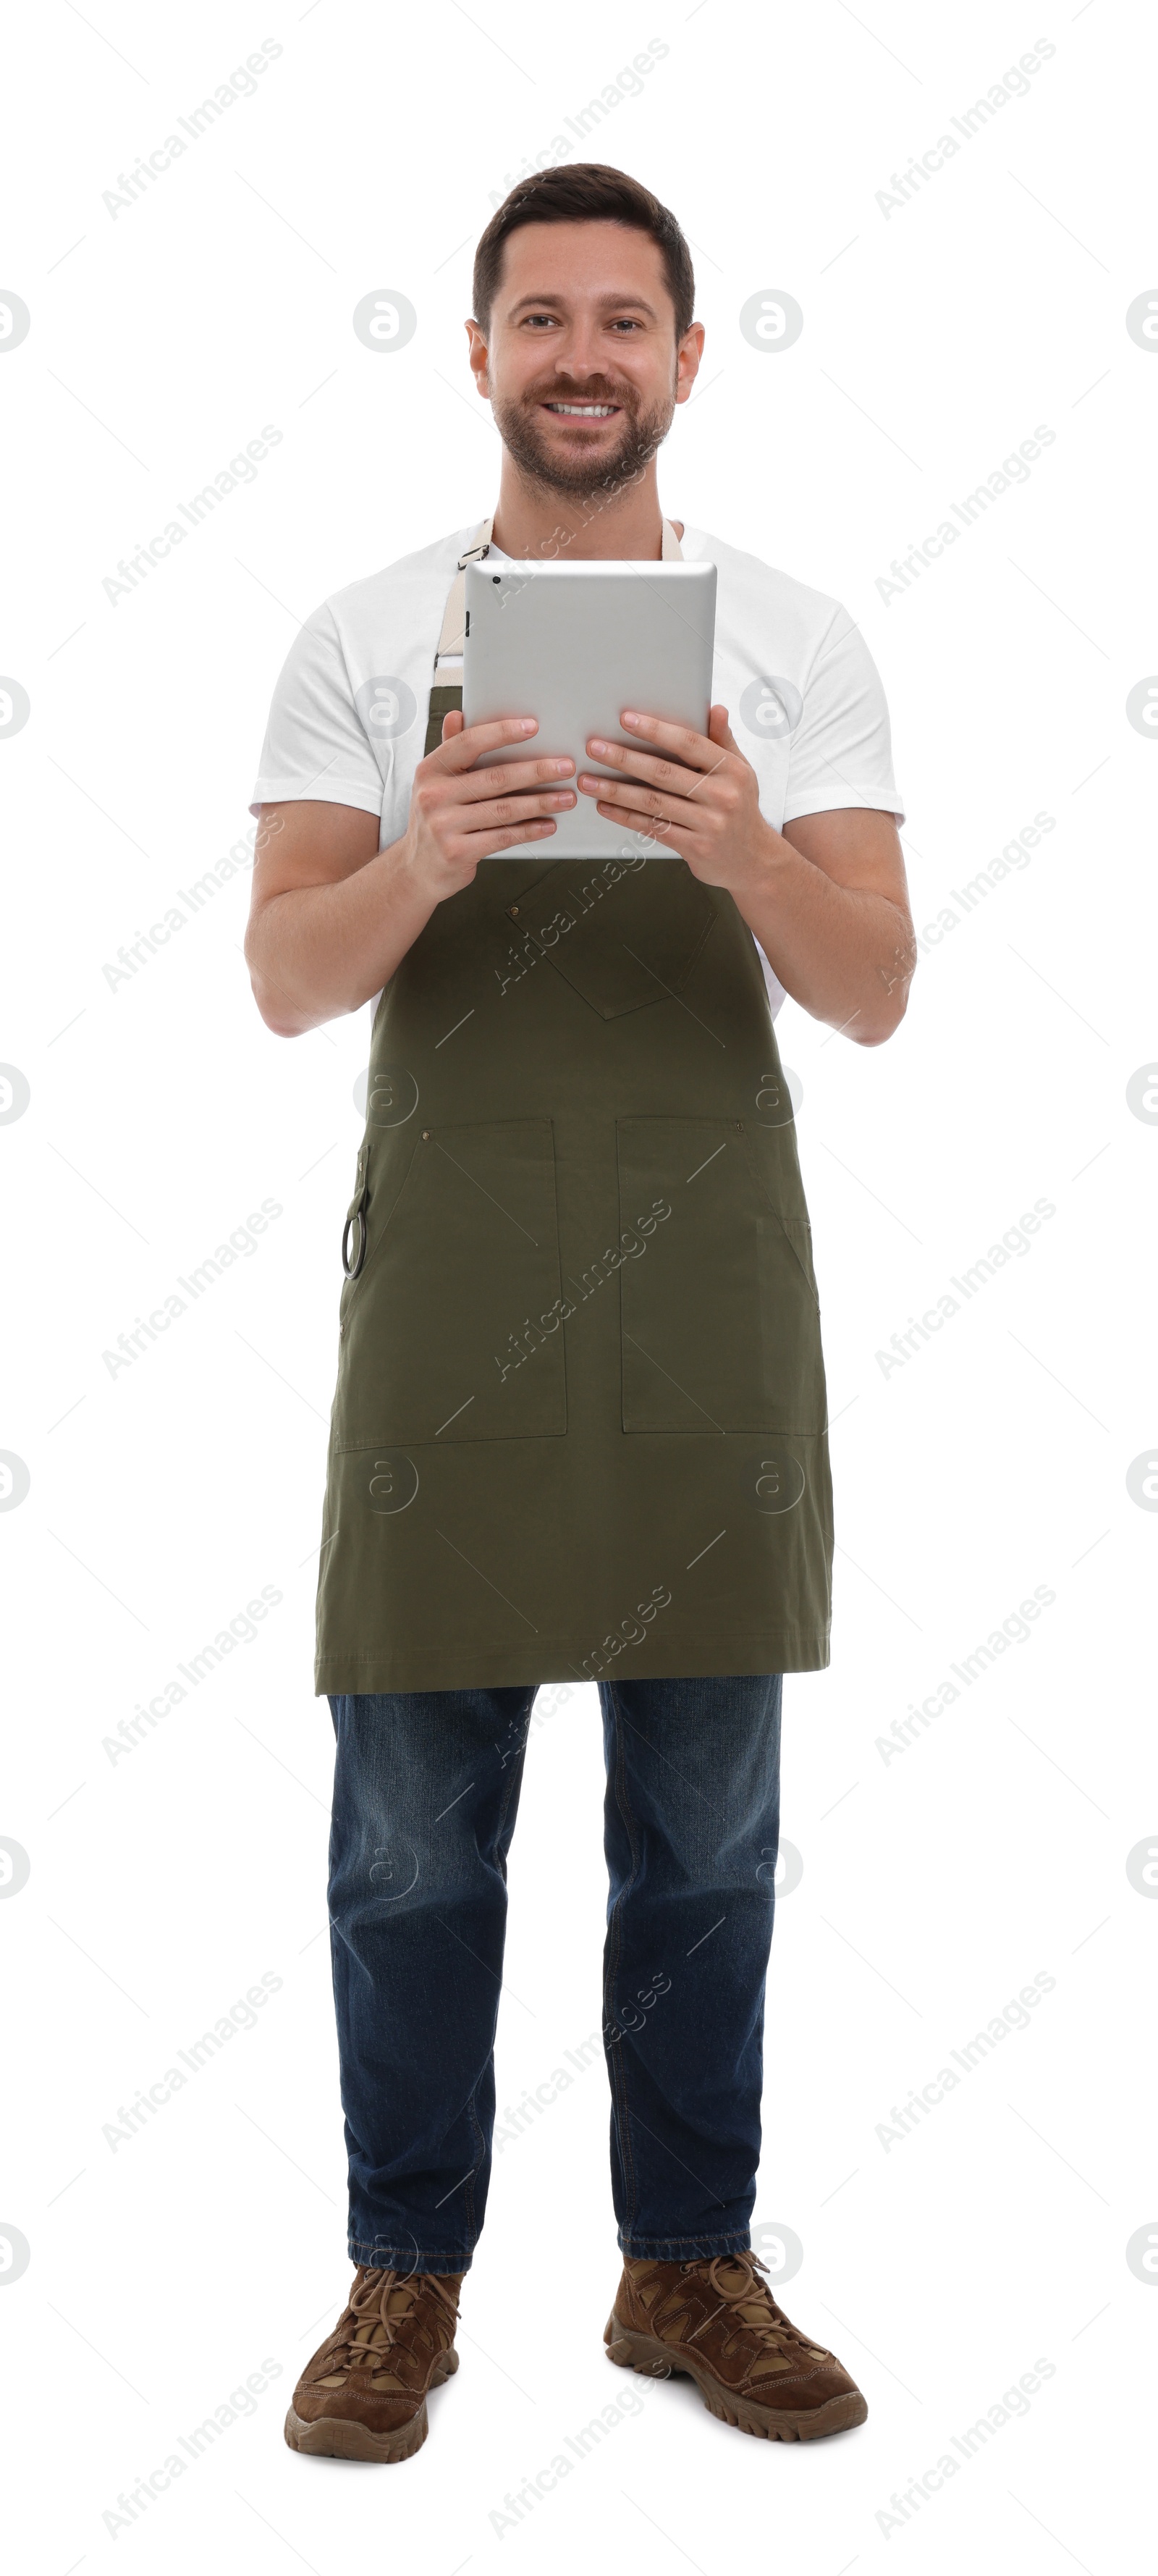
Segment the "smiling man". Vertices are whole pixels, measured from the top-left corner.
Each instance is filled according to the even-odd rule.
[[[761,2118],[764,1992],[774,1908],[782,1676],[828,1663],[832,1535],[824,1372],[810,1227],[773,1019],[785,997],[861,1045],[897,1028],[915,961],[883,692],[859,633],[840,604],[660,510],[655,460],[703,354],[688,247],[672,214],[622,172],[582,163],[518,185],[487,227],[476,254],[469,362],[504,444],[496,511],[330,599],[301,629],[276,690],[252,808],[260,817],[246,960],[267,1026],[290,1037],[373,1003],[367,1115],[347,1221],[318,1601],[316,1692],[328,1694],[337,1745],[328,1897],[356,2276],[338,2325],[302,2374],[285,2427],[292,2448],[398,2461],[426,2439],[428,2391],[455,2370],[457,2299],[483,2224],[491,2167],[507,1862],[537,1686],[595,1681],[604,1717],[608,1897],[603,2035],[611,2094],[611,2182],[624,2268],[604,2334],[610,2361],[658,2376],[687,2371],[723,2421],[774,2439],[809,2439],[863,2422],[866,2401],[839,2362],[786,2319],[750,2243]],[[593,737],[579,773],[522,716],[465,729],[460,706],[466,563],[682,558],[717,564],[715,698],[705,735],[626,707],[630,751]],[[554,818],[583,798],[659,854],[553,862]],[[565,2230],[526,2280],[530,2328],[548,2325],[546,2268],[568,2260]]]

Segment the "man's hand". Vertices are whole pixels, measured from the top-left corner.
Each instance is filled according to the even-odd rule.
[[[480,756],[524,740],[538,729],[534,718],[503,719],[466,728],[461,711],[444,717],[442,744],[418,765],[414,777],[407,830],[397,848],[398,870],[435,903],[447,899],[471,881],[480,859],[553,834],[557,826],[549,817],[575,805],[576,795],[569,782],[576,764],[567,756],[545,756],[478,769],[471,766]]]
[[[758,780],[731,733],[725,706],[712,706],[707,735],[628,710],[620,716],[624,729],[639,738],[640,750],[590,737],[586,746],[590,756],[633,775],[620,782],[581,772],[576,783],[581,792],[596,799],[597,811],[610,821],[664,843],[703,881],[729,889],[735,896],[768,862],[780,837],[759,811]]]
[[[726,706],[712,706],[707,735],[625,709],[619,721],[641,748],[588,738],[588,754],[625,774],[620,781],[580,772],[576,785],[609,821],[644,835],[682,859],[700,880],[728,891],[786,991],[805,1009],[862,1044],[877,1045],[892,1034],[904,1013],[917,954],[909,908],[903,855],[893,812],[855,805],[806,813],[779,831],[760,813],[757,775],[730,733]]]
[[[472,760],[536,732],[534,718],[513,718],[466,729],[460,711],[444,718],[442,743],[416,769],[406,830],[399,840],[380,851],[378,815],[341,804],[303,799],[261,808],[245,951],[256,1001],[267,1025],[279,1035],[294,1036],[357,1008],[387,983],[439,904],[471,882],[480,858],[554,834],[553,812],[575,805],[575,791],[562,783],[575,769],[571,758],[543,756],[473,771]]]

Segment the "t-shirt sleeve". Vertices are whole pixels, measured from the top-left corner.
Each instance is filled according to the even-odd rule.
[[[299,799],[335,802],[381,814],[384,782],[355,706],[344,655],[332,611],[324,604],[306,621],[290,649],[275,688],[250,809],[256,815],[262,804]]]
[[[904,808],[894,780],[889,715],[881,679],[859,630],[843,607],[838,610],[823,639],[806,682],[801,718],[791,737],[784,821],[843,807],[876,808],[892,812],[903,822]]]

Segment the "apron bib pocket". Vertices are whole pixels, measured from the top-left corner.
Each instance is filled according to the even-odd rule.
[[[521,935],[529,935],[561,976],[606,1021],[658,1002],[681,990],[718,915],[711,895],[681,860],[653,859],[626,856],[555,863],[507,909]]]
[[[359,1204],[365,1229],[365,1258],[341,1290],[339,1367],[333,1430],[335,1450],[564,1434],[567,1429],[553,1128],[549,1118],[431,1127],[407,1138],[373,1134],[363,1145],[346,1244],[351,1266],[360,1250]]]
[[[620,1270],[623,1430],[636,1433],[757,1431],[795,1435],[820,1433],[826,1426],[826,1395],[810,1229],[806,1218],[783,1218],[764,1187],[742,1121],[640,1117],[617,1121],[621,1243],[635,1242]]]

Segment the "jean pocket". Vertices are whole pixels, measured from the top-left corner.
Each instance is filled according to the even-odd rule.
[[[391,1135],[369,1137],[365,1145],[346,1243],[352,1263],[361,1247],[357,1206],[365,1232],[363,1266],[343,1287],[340,1311],[341,1348],[334,1418],[335,1447],[544,1436],[566,1431],[566,1392],[552,1123],[536,1119],[433,1127],[405,1144]]]
[[[618,1121],[621,1241],[634,1232],[639,1248],[621,1267],[622,1422],[626,1433],[758,1431],[808,1435],[825,1429],[826,1399],[819,1312],[807,1218],[782,1218],[757,1173],[742,1121],[653,1117]],[[654,1231],[643,1233],[638,1211],[653,1214]]]

